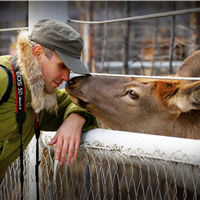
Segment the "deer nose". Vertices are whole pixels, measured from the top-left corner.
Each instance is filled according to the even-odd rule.
[[[76,83],[72,80],[70,80],[66,82],[65,87],[68,87],[75,84]]]

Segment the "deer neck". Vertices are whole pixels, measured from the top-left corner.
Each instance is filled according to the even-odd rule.
[[[200,116],[200,111],[196,110],[192,110],[192,111],[186,113],[182,113],[178,118],[176,121],[174,128],[174,136],[177,137],[187,138],[194,139],[200,139],[200,135],[199,131],[200,121],[199,122]]]

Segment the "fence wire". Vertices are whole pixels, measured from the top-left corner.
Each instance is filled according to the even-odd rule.
[[[85,142],[81,144],[77,160],[73,161],[69,166],[65,165],[61,166],[54,160],[55,146],[51,147],[47,145],[52,138],[54,134],[43,134],[40,140],[40,156],[41,160],[40,169],[40,199],[50,200],[65,199],[73,200],[94,199],[145,199],[143,200],[156,199],[194,199],[196,200],[200,198],[200,180],[199,176],[200,170],[200,162],[193,164],[188,163],[194,155],[185,155],[178,152],[174,152],[173,158],[182,157],[182,161],[176,162],[170,157],[166,157],[160,160],[154,158],[157,154],[158,150],[151,154],[141,155],[142,149],[138,149],[132,153],[128,151],[126,153],[122,152],[120,147],[116,146],[112,147],[107,146],[103,146],[94,141],[93,143],[89,142]],[[20,199],[20,161],[18,158],[10,167],[0,187],[0,199]],[[32,194],[35,190],[35,174],[31,172],[34,168],[34,164],[26,149],[24,163],[24,199],[36,199],[36,193]]]
[[[194,155],[185,155],[182,151],[173,152],[173,156],[166,157],[165,152],[163,152],[156,150],[150,154],[149,153],[143,154],[144,149],[136,149],[132,151],[135,148],[129,147],[126,151],[122,151],[123,147],[117,145],[111,146],[105,146],[99,142],[95,138],[93,142],[88,139],[80,146],[79,156],[77,160],[72,162],[71,166],[60,166],[50,154],[46,153],[47,157],[42,161],[44,161],[42,165],[48,166],[49,159],[54,165],[54,167],[51,166],[51,170],[43,171],[43,175],[46,177],[53,177],[46,182],[43,182],[42,185],[49,185],[49,189],[43,192],[44,197],[50,199],[113,199],[198,199],[200,194],[199,170],[200,162],[195,162],[191,165]],[[43,138],[42,145],[46,152],[55,152],[54,148],[49,149],[48,145],[46,145],[50,139],[48,134]],[[174,162],[173,158],[177,159],[181,157],[183,159],[178,162]],[[156,159],[158,154],[162,154],[162,159]]]
[[[20,158],[17,159],[17,160],[10,165],[6,174],[0,186],[0,199],[3,200],[14,200],[21,199],[21,184],[20,179],[21,173],[20,162]],[[28,165],[31,161],[27,153],[27,148],[24,152],[23,169],[24,186],[23,190],[24,200],[28,200],[28,192],[30,191],[29,178],[28,176],[31,171],[32,170],[28,168]],[[34,167],[33,165],[33,169],[34,171]]]
[[[160,13],[152,14],[148,15],[132,17],[125,18],[119,19],[110,20],[100,21],[86,21],[76,20],[68,18],[68,21],[71,22],[77,23],[92,24],[103,24],[107,23],[120,22],[132,20],[138,20],[151,19],[155,18],[166,17],[180,15],[189,14],[193,13],[200,12],[200,8],[194,8],[190,9],[186,9],[177,11],[175,11]],[[18,28],[10,28],[0,29],[0,32],[10,31],[21,30],[26,30],[30,28],[28,27],[20,27]]]
[[[149,19],[165,17],[180,15],[189,14],[193,13],[200,12],[200,8],[193,8],[191,9],[187,9],[175,11],[160,13],[146,15],[140,16],[130,17],[118,19],[111,20],[97,21],[85,21],[70,19],[69,17],[68,21],[71,22],[77,23],[90,24],[103,24],[107,23],[120,22],[132,20],[140,20]]]

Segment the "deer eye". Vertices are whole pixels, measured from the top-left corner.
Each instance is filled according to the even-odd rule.
[[[129,90],[128,93],[129,97],[134,100],[138,100],[139,98],[139,97],[133,90]]]

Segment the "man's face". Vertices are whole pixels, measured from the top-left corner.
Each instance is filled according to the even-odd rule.
[[[50,93],[54,92],[57,86],[58,88],[63,81],[67,81],[69,80],[70,70],[69,70],[58,56],[56,53],[49,59],[46,57],[44,53],[43,52],[40,56],[40,59],[38,59],[39,65],[40,63],[42,73],[44,77],[45,86],[44,87],[45,92]]]

